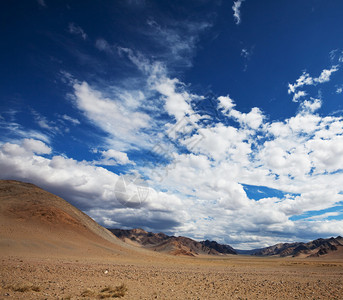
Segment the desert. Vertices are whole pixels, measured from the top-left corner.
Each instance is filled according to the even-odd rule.
[[[123,299],[341,299],[343,290],[343,260],[341,248],[328,254],[318,257],[263,257],[231,254],[221,255],[200,254],[196,256],[176,255],[150,250],[124,242],[96,223],[64,200],[33,185],[16,181],[0,181],[1,230],[0,250],[1,256],[1,286],[0,295],[1,299],[98,299],[119,297]]]
[[[343,299],[343,0],[337,0],[254,0],[2,0],[0,4],[1,36],[0,67],[0,299],[161,299],[165,300],[250,299]]]

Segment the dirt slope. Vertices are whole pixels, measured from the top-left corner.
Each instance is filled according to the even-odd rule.
[[[8,180],[0,180],[0,253],[7,254],[26,253],[31,255],[54,254],[68,254],[93,253],[104,254],[125,252],[127,246],[114,236],[109,231],[98,224],[85,214],[61,198],[45,191],[32,184]]]

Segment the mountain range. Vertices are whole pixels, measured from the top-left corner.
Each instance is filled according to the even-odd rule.
[[[247,254],[259,256],[274,256],[285,257],[289,256],[296,257],[315,257],[324,256],[333,252],[337,253],[343,253],[343,239],[340,235],[335,238],[333,237],[325,239],[321,238],[305,243],[304,242],[286,243],[279,243],[275,245],[261,249],[251,250]]]
[[[109,229],[113,234],[126,243],[155,251],[162,252],[174,255],[181,255],[194,256],[202,254],[212,255],[237,254],[237,253],[230,245],[222,245],[214,241],[209,241],[209,240],[198,242],[189,238],[181,236],[176,237],[174,236],[169,236],[163,233],[156,233],[148,232],[142,229],[122,230],[124,229]]]
[[[280,243],[266,248],[251,250],[237,250],[227,245],[208,240],[199,242],[184,236],[169,236],[163,233],[154,233],[139,229],[126,230],[122,229],[105,229],[84,213],[64,200],[32,184],[11,180],[0,180],[0,253],[4,254],[23,253],[29,253],[30,255],[56,253],[60,255],[71,253],[75,255],[92,253],[99,255],[103,253],[114,255],[128,255],[137,256],[137,251],[142,255],[150,255],[151,251],[179,256],[218,255],[230,255],[243,254],[257,256],[297,257],[322,257],[343,258],[343,240],[342,236],[314,240],[310,242]]]

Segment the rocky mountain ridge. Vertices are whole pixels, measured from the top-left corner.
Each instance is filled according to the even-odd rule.
[[[209,240],[198,242],[189,238],[181,236],[176,237],[174,236],[169,236],[163,233],[156,233],[148,232],[142,229],[133,229],[129,230],[117,229],[109,229],[115,236],[125,242],[160,252],[166,252],[175,255],[179,255],[196,256],[202,254],[216,255],[237,254],[237,253],[230,245],[222,245],[214,241],[209,241]]]
[[[286,243],[279,243],[275,245],[253,251],[250,255],[263,256],[276,256],[285,257],[289,256],[296,257],[300,256],[307,257],[317,257],[325,255],[339,250],[342,251],[343,249],[343,239],[340,235],[335,238],[333,237],[325,239],[321,238],[305,243],[304,242]]]

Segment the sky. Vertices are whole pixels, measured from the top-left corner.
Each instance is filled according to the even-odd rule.
[[[199,240],[209,239],[241,249],[254,249],[282,242],[304,241],[343,234],[343,1],[307,0],[170,1],[146,0],[92,1],[13,0],[1,2],[0,95],[0,177],[33,183],[64,198],[107,228],[142,228],[149,231],[185,236]]]

